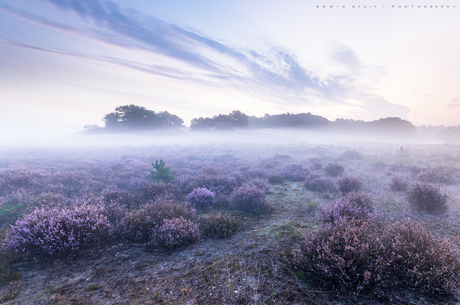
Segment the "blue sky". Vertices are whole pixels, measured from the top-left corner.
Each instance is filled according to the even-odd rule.
[[[407,1],[398,1],[399,8],[380,0],[363,2],[347,0],[315,1],[284,1],[234,0],[230,1],[90,0],[0,0],[0,101],[2,108],[0,115],[0,128],[14,127],[18,136],[29,134],[69,134],[80,130],[87,124],[103,125],[101,118],[119,105],[136,104],[157,111],[168,111],[182,117],[187,124],[193,117],[210,116],[238,109],[250,115],[309,112],[333,119],[340,117],[367,120],[396,116],[409,120],[417,125],[460,125],[460,119],[460,10],[454,0],[448,0],[443,5],[452,7],[423,8],[437,3],[423,0],[417,2],[418,8]],[[346,7],[320,9],[323,4]]]

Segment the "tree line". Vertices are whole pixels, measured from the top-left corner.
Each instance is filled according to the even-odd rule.
[[[269,128],[296,128],[350,132],[383,132],[395,134],[411,134],[415,133],[415,127],[408,121],[395,117],[389,117],[369,122],[341,118],[331,121],[323,117],[309,113],[304,113],[296,114],[288,113],[273,115],[267,114],[261,117],[249,116],[239,110],[235,110],[227,114],[219,114],[212,117],[201,117],[192,119],[190,126],[192,130],[217,130],[240,129],[254,128],[258,129]],[[148,130],[184,127],[184,121],[178,116],[165,111],[157,112],[147,109],[144,107],[131,104],[117,107],[114,112],[109,113],[104,116],[103,121],[106,126],[102,128],[94,125],[86,126],[84,128],[92,132],[93,130],[115,132]]]

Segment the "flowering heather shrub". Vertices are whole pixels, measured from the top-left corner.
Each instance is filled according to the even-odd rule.
[[[277,171],[273,171],[269,173],[266,175],[267,179],[270,183],[282,183],[284,180],[284,175],[283,175]]]
[[[417,178],[422,181],[433,183],[450,184],[455,184],[457,183],[456,174],[456,170],[452,168],[444,166],[439,166],[423,171],[422,173],[418,174]]]
[[[187,198],[190,204],[196,208],[202,209],[211,207],[214,201],[215,197],[215,193],[205,188],[194,188],[192,192],[187,195]]]
[[[372,293],[376,295],[382,295],[387,276],[385,270],[387,263],[384,258],[385,248],[381,241],[374,232],[374,228],[367,222],[360,222],[355,219],[340,218],[331,223],[327,223],[322,226],[321,230],[311,233],[304,240],[294,256],[294,266],[314,276],[324,286],[340,296],[356,296],[362,293]]]
[[[322,168],[322,164],[320,159],[318,158],[313,158],[309,159],[311,169],[315,170],[316,171],[321,170]]]
[[[359,222],[360,221],[368,221],[372,220],[375,216],[373,213],[372,203],[369,197],[361,193],[357,193],[353,191],[344,196],[340,198],[332,205],[321,210],[321,220],[325,223],[334,223],[338,219],[350,219],[352,218]]]
[[[440,187],[426,182],[416,182],[410,189],[407,194],[407,199],[410,205],[416,210],[422,212],[430,213],[434,214],[443,213],[447,210],[447,195],[440,192]]]
[[[269,191],[271,187],[267,180],[265,179],[252,179],[246,184],[251,185],[252,185],[264,191],[265,192]]]
[[[210,175],[200,174],[199,175],[185,174],[180,177],[179,181],[179,185],[181,192],[185,193],[189,193],[195,188],[202,187],[212,191],[216,194],[224,194],[228,195],[232,193],[233,189],[237,187],[239,184],[236,176],[229,174]]]
[[[345,150],[341,155],[342,158],[350,160],[356,160],[363,159],[364,157],[364,155],[359,152],[355,150]]]
[[[26,255],[35,259],[44,259],[48,258],[73,256],[87,249],[96,247],[107,240],[109,236],[110,225],[104,213],[103,207],[84,203],[77,206],[56,208],[38,208],[17,222],[11,227],[11,231],[5,240],[5,248],[12,252]]]
[[[231,199],[234,207],[239,210],[249,213],[253,213],[262,212],[268,209],[268,205],[265,196],[265,192],[253,185],[246,185],[239,188],[232,194]]]
[[[391,177],[391,181],[389,185],[391,190],[399,192],[404,192],[408,190],[409,184],[409,183],[406,178],[403,177],[398,175],[395,175]]]
[[[130,194],[126,191],[108,191],[103,193],[103,199],[105,203],[117,202],[119,204],[129,208],[130,206]]]
[[[231,206],[231,202],[228,195],[219,194],[215,196],[215,201],[214,205],[219,208],[228,208]]]
[[[189,220],[182,217],[178,217],[180,218],[165,219],[162,225],[157,229],[153,231],[151,238],[156,246],[164,248],[176,248],[191,244],[199,241],[200,237],[200,231],[198,225]]]
[[[189,209],[188,205],[178,204],[171,201],[158,201],[154,203],[144,204],[138,208],[140,209],[128,211],[119,226],[121,227],[116,230],[121,232],[121,236],[124,240],[135,243],[141,243],[150,242],[152,231],[162,226],[165,219],[171,219],[181,217],[185,219],[192,219],[195,217],[194,210]]]
[[[404,219],[388,227],[382,239],[386,246],[388,254],[391,254],[388,260],[388,267],[393,281],[397,282],[407,287],[441,293],[453,293],[457,291],[460,286],[460,249],[452,243],[445,239],[441,239],[434,236],[423,228],[420,223]]]
[[[282,173],[287,180],[292,181],[304,181],[307,176],[309,175],[310,171],[306,168],[305,168],[300,164],[289,164],[291,165],[287,165],[283,170]]]
[[[239,228],[242,224],[242,222],[231,216],[232,215],[224,214],[220,213],[206,214],[200,217],[199,222],[200,231],[203,236],[207,236],[213,238],[225,238],[230,237],[236,233]]]
[[[344,167],[336,163],[329,163],[324,169],[325,173],[329,176],[334,177],[336,177],[344,173]]]
[[[337,191],[337,189],[334,183],[334,182],[327,178],[324,178],[317,174],[310,174],[305,180],[304,185],[306,188],[312,191],[323,192],[333,192]]]
[[[22,168],[16,169],[11,169],[0,171],[0,195],[6,195],[21,189],[35,190],[40,187],[43,182],[45,178],[40,172],[36,171],[27,170]]]
[[[360,179],[356,177],[348,176],[349,177],[345,177],[339,180],[339,188],[342,193],[348,193],[352,191],[357,191],[361,190],[362,186],[362,183]]]
[[[177,198],[179,194],[179,190],[177,186],[173,184],[169,183],[168,184],[161,182],[145,182],[139,186],[136,190],[133,200],[136,204],[142,204],[147,202],[150,200],[154,201],[161,196],[166,195],[173,198]]]

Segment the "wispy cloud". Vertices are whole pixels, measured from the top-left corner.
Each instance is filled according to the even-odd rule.
[[[195,76],[185,70],[170,66],[153,65],[148,63],[100,55],[77,54],[63,50],[53,50],[31,45],[21,46],[43,51],[57,52],[74,56],[82,56],[115,64],[153,74],[205,83],[208,78],[227,81],[230,85],[247,92],[262,92],[275,98],[278,102],[312,104],[312,100],[324,100],[331,104],[342,102],[348,98],[358,95],[363,99],[368,99],[371,104],[385,105],[385,100],[356,92],[355,79],[352,75],[331,75],[326,78],[321,78],[312,71],[302,66],[293,54],[280,48],[272,48],[264,53],[248,50],[237,49],[162,20],[153,16],[148,16],[136,10],[122,8],[113,2],[100,0],[41,0],[42,2],[51,4],[64,11],[78,15],[84,21],[91,24],[91,29],[80,29],[48,19],[48,18],[17,10],[5,4],[0,4],[1,9],[31,21],[60,30],[75,32],[121,47],[138,49],[163,55],[202,70],[205,77]],[[350,48],[340,45],[331,58],[357,69],[362,65],[358,57]],[[400,106],[399,113],[408,113],[407,108]]]

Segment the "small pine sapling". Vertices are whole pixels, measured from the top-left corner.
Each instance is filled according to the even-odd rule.
[[[150,180],[153,181],[159,182],[161,181],[165,183],[169,183],[175,179],[175,178],[170,171],[170,167],[165,167],[164,168],[165,164],[161,159],[160,162],[156,161],[151,165],[153,166],[155,170],[154,171],[150,170]]]

